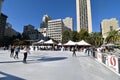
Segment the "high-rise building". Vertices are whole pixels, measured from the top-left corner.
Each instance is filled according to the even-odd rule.
[[[101,25],[101,29],[102,35],[104,39],[108,36],[108,32],[114,30],[118,29],[119,27],[119,23],[117,19],[115,18],[111,18],[113,19],[105,19],[102,21],[100,27]]]
[[[0,37],[3,37],[5,33],[5,31],[6,21],[8,17],[2,13],[1,12],[0,21]]]
[[[9,23],[6,23],[5,30],[5,35],[3,36],[10,37],[17,36],[19,32],[18,32],[11,27],[13,26]]]
[[[35,28],[33,25],[29,24],[29,25],[24,26],[24,32],[23,33],[27,35],[27,37],[28,35],[30,40],[34,40],[43,39],[44,38],[42,34],[43,33],[41,33],[36,29]]]
[[[92,24],[91,11],[91,5],[90,0],[76,0],[76,12],[77,18],[76,16],[77,20],[77,29],[78,33],[81,29],[84,29],[88,31],[90,34],[92,31]]]
[[[47,28],[48,26],[48,21],[51,20],[51,17],[47,15],[44,15],[42,21],[41,25],[40,23],[40,28]]]
[[[0,13],[1,15],[2,3],[4,0],[0,0]]]
[[[44,15],[42,19],[42,23],[40,24],[40,28],[37,30],[40,32],[44,35],[45,38],[47,35],[48,22],[50,19],[51,21],[51,17],[48,15]]]
[[[72,31],[73,31],[73,19],[69,17],[65,17],[67,18],[63,19],[63,23],[65,28],[67,29],[65,30]]]

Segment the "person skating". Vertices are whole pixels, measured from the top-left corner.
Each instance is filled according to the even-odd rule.
[[[28,63],[26,61],[28,53],[30,53],[30,51],[28,50],[30,50],[29,46],[25,46],[24,51],[23,63]]]
[[[19,47],[17,45],[15,48],[15,54],[14,59],[18,58],[16,59],[20,58],[18,56],[19,51]]]
[[[14,56],[14,46],[11,46],[10,52],[11,50],[10,57],[12,57]]]
[[[73,51],[73,52],[72,56],[76,56],[76,50],[74,46]]]

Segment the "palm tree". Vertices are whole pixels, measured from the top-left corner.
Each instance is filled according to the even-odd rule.
[[[107,33],[108,35],[105,41],[108,43],[117,43],[115,42],[120,41],[120,33],[118,31],[114,30],[112,31],[111,31]]]
[[[102,34],[99,32],[94,32],[90,34],[90,39],[89,39],[91,44],[97,47],[99,47],[102,43],[103,45],[103,41]]]

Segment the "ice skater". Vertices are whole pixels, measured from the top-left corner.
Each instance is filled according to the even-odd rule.
[[[30,49],[29,46],[25,46],[24,51],[23,63],[28,63],[26,61],[28,53],[30,53]]]
[[[10,52],[11,50],[10,57],[12,57],[14,56],[14,46],[11,46]]]
[[[74,46],[73,51],[73,52],[72,56],[76,56],[76,50]]]
[[[15,54],[14,59],[18,58],[17,59],[19,58],[18,55],[18,54],[20,50],[19,51],[19,46],[16,46],[15,49]]]

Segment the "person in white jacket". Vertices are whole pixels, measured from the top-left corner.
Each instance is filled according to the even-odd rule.
[[[23,63],[28,63],[26,61],[28,53],[30,53],[30,49],[29,46],[25,46],[24,51]]]

